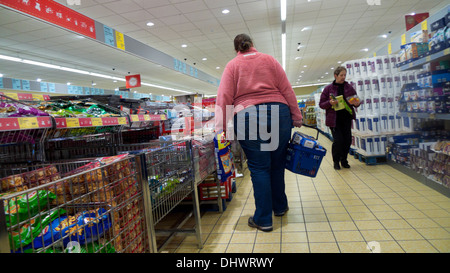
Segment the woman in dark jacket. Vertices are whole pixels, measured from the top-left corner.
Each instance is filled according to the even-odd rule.
[[[349,83],[345,81],[347,70],[343,67],[339,65],[334,72],[335,79],[332,84],[326,86],[323,91],[320,98],[319,107],[326,110],[326,117],[325,124],[331,129],[333,138],[332,151],[333,160],[335,169],[340,169],[340,164],[345,168],[350,168],[347,159],[352,140],[351,129],[351,121],[356,118],[355,110],[360,104],[359,100],[349,100],[352,96],[356,95],[356,91],[354,89]],[[331,94],[335,97],[343,95],[345,101],[351,110],[351,113],[345,109],[335,111],[332,106],[337,105],[338,101],[332,98]]]

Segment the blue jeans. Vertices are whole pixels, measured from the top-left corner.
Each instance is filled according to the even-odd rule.
[[[237,138],[247,158],[248,167],[251,173],[251,178],[253,186],[255,203],[256,208],[253,219],[256,224],[263,227],[272,226],[272,211],[279,213],[285,211],[288,205],[287,198],[285,192],[285,163],[287,146],[291,137],[292,123],[290,111],[287,105],[280,103],[266,103],[257,105],[250,111],[243,110],[237,113],[234,117],[234,126]]]

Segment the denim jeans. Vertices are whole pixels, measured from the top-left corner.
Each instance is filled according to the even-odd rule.
[[[285,170],[286,150],[291,136],[292,122],[290,111],[287,105],[280,103],[266,103],[257,105],[250,111],[243,110],[237,113],[234,117],[234,126],[237,138],[247,158],[248,167],[251,173],[251,178],[253,186],[255,203],[256,208],[253,219],[256,224],[263,227],[272,226],[272,210],[276,213],[282,212],[286,210],[288,205],[285,190]],[[255,127],[257,132],[253,131]],[[270,136],[269,140],[267,132]],[[271,143],[276,145],[268,145]]]

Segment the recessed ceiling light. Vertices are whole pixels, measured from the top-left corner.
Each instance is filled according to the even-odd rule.
[[[67,82],[67,85],[71,85],[71,83],[69,82]]]
[[[154,24],[153,22],[152,22],[147,22],[146,25],[150,27],[155,25]]]
[[[306,68],[308,66],[306,65],[302,66]]]
[[[36,79],[37,82],[41,82],[42,80],[39,78]]]
[[[223,9],[225,10],[222,10],[223,15],[224,14],[228,14],[230,11],[227,9]]]
[[[295,57],[295,60],[301,59],[301,57]]]
[[[219,65],[218,67],[217,65],[216,69],[220,69]]]
[[[182,44],[181,47],[186,48],[188,46],[186,44]]]
[[[3,77],[3,74],[0,73],[0,78]]]
[[[331,67],[331,70],[334,70],[334,67]]]
[[[341,61],[336,62],[339,64],[340,64],[343,62]]]
[[[368,48],[364,48],[364,49],[361,50],[367,52],[370,50]]]
[[[385,34],[381,35],[382,38],[386,38],[389,37]]]
[[[204,61],[208,60],[207,59],[206,57],[201,59]]]

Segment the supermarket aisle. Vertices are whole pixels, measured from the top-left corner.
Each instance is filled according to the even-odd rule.
[[[320,252],[333,253],[352,253],[371,252],[367,246],[370,241],[375,245],[372,249],[384,253],[425,253],[450,252],[450,199],[445,196],[387,165],[368,166],[349,156],[350,169],[333,170],[331,155],[331,142],[321,134],[318,141],[329,150],[322,162],[320,173],[313,179],[303,176],[296,175],[288,171],[286,175],[286,189],[290,209],[284,217],[274,217],[274,231],[269,233],[261,232],[247,226],[248,217],[252,215],[254,208],[254,201],[250,177],[248,170],[243,178],[237,180],[237,191],[229,203],[225,212],[206,212],[202,217],[202,225],[204,248],[199,250],[194,236],[181,236],[174,238],[162,252],[170,252],[259,253],[263,252],[280,253],[316,253]],[[314,130],[303,127],[300,131],[315,136]]]

